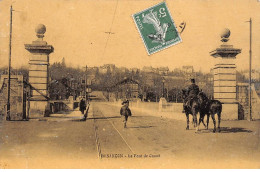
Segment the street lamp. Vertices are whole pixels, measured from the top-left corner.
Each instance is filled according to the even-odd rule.
[[[163,78],[162,83],[163,83],[162,92],[162,97],[165,97],[164,92],[164,90],[165,78]]]
[[[87,92],[86,94],[87,86],[87,69],[88,69],[87,65],[83,68],[85,69],[84,78],[85,81],[84,86],[84,97],[86,101],[87,99]]]
[[[11,85],[10,87],[11,73],[11,54],[12,50],[11,52],[12,44],[12,15],[13,9],[11,4],[10,11],[10,32],[9,47],[9,59],[8,74],[8,93],[7,98],[8,96],[7,105],[7,113],[6,120],[10,120],[11,119],[10,108],[10,89]]]
[[[250,23],[249,27],[250,26],[249,30],[250,28],[249,33],[249,47],[250,45],[249,50],[249,119],[247,120],[252,121],[252,78],[251,74],[252,70],[252,21],[251,17],[249,21],[245,21]]]

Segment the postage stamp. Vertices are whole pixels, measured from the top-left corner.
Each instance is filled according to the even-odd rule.
[[[182,41],[180,35],[177,30],[169,11],[165,2],[163,2],[156,5],[133,15],[133,18],[135,22],[137,28],[145,45],[148,55],[150,55],[154,53],[179,43]]]

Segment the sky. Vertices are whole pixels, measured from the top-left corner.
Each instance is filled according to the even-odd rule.
[[[6,0],[0,0],[0,67],[8,65],[10,16],[10,5],[13,4],[14,11],[13,16],[12,62],[12,67],[18,67],[28,65],[30,53],[25,50],[24,45],[36,40],[35,27],[39,24],[44,24],[47,29],[44,40],[54,47],[54,51],[50,56],[50,63],[59,62],[64,58],[69,66],[77,67],[90,66],[100,66],[104,64],[113,64],[130,68],[134,67],[141,68],[144,66],[151,66],[155,67],[168,66],[171,70],[175,68],[179,68],[185,65],[193,65],[195,69],[208,73],[217,60],[210,56],[209,52],[221,45],[220,38],[220,33],[225,28],[231,29],[230,43],[236,48],[242,48],[242,53],[237,56],[236,62],[238,70],[248,69],[249,65],[249,23],[245,22],[251,17],[253,21],[253,33],[252,55],[253,68],[259,69],[260,59],[260,35],[259,31],[260,25],[260,2],[254,0],[165,0],[174,21],[177,26],[185,20],[187,26],[181,35],[182,43],[173,46],[149,56],[146,51],[144,45],[133,20],[132,15],[145,9],[162,2],[162,0],[53,0],[18,0],[14,1]],[[113,32],[114,34],[108,34],[104,32]]]

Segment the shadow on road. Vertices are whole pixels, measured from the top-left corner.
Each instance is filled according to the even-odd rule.
[[[148,116],[132,116],[129,118],[141,118],[146,117]]]
[[[101,119],[108,119],[117,118],[121,118],[121,116],[114,116],[110,117],[99,117],[87,118],[88,120],[93,119],[98,119],[96,120]]]
[[[80,119],[73,119],[70,121],[75,122],[85,122],[87,121],[82,119],[84,118]]]
[[[80,111],[78,110],[70,110],[66,111],[62,111],[56,112],[53,114],[70,114],[75,111]]]
[[[74,118],[70,116],[64,116],[66,115],[62,116],[50,116],[45,119],[50,118],[48,119],[55,118]]]
[[[250,133],[253,131],[249,130],[245,129],[246,128],[234,127],[221,127],[221,132],[219,133]],[[213,129],[206,130],[202,129],[204,130],[200,130],[200,133],[213,133]],[[218,133],[218,130],[215,132]]]
[[[99,120],[108,119],[112,119],[121,118],[121,116],[111,116],[109,117],[99,117],[87,118],[87,120],[92,120],[94,119]],[[155,127],[153,126],[142,126],[138,127],[128,127],[131,128],[146,128]],[[74,119],[71,121],[76,122],[82,122],[86,121],[86,120],[78,119]],[[131,118],[135,118],[144,117],[146,116],[136,116],[132,117],[131,115]],[[64,117],[57,117],[60,118],[67,118],[63,116]]]
[[[129,128],[151,128],[156,126],[133,126],[131,127],[126,127]]]
[[[249,133],[253,131],[249,130],[248,130],[244,128],[236,127],[221,127],[221,132],[224,133],[236,133],[245,132]]]

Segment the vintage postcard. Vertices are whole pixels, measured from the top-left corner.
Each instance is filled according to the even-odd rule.
[[[235,169],[239,168],[258,169],[260,165],[260,38],[260,1],[254,0],[92,0],[0,0],[0,169]]]

